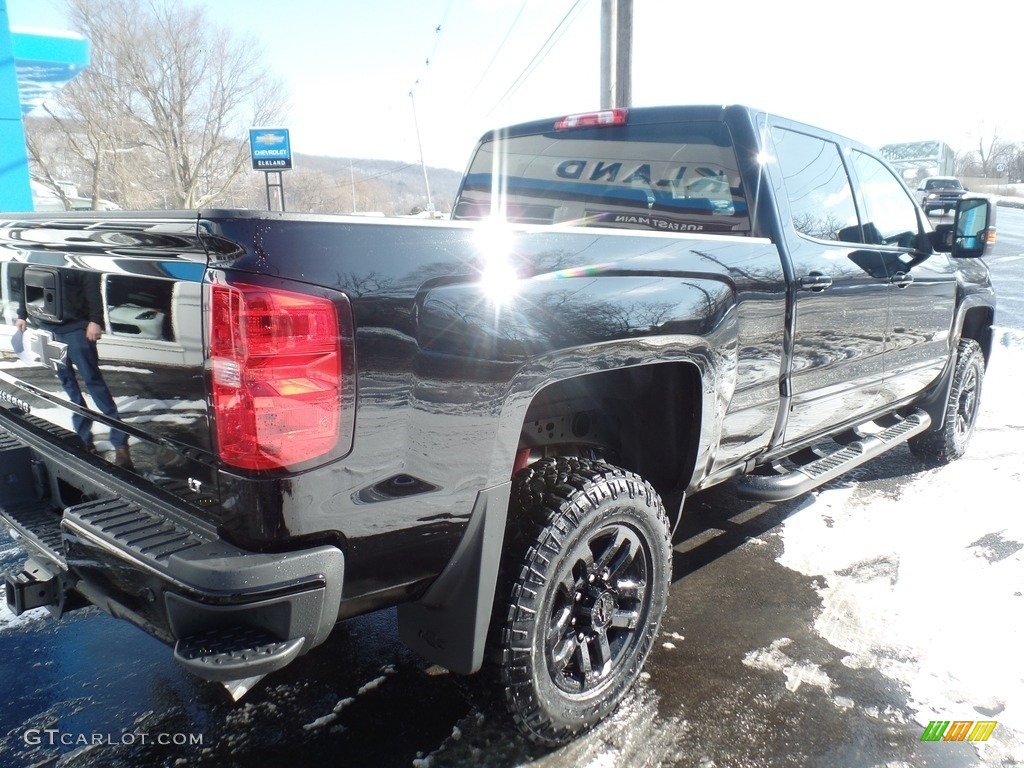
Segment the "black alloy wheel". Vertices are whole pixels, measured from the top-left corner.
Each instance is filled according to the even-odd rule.
[[[951,387],[942,421],[931,430],[911,439],[908,444],[916,456],[945,464],[963,456],[975,429],[980,411],[980,400],[985,371],[985,360],[979,344],[971,339],[964,339],[960,343]]]
[[[670,530],[663,506],[655,490],[637,475],[604,463],[560,456],[541,460],[516,476],[511,513],[512,539],[496,601],[491,656],[497,660],[507,708],[519,728],[535,742],[557,746],[591,727],[614,710],[637,679],[659,629],[670,576]]]

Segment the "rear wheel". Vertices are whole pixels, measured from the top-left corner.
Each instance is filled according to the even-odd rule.
[[[504,689],[507,709],[521,730],[539,744],[558,745],[591,727],[614,710],[636,680],[658,632],[666,602],[670,570],[670,530],[662,502],[652,487],[636,475],[603,462],[561,457],[541,460],[516,476],[510,515],[510,542],[496,601],[489,653]]]
[[[960,458],[964,453],[975,428],[980,409],[980,399],[985,370],[984,356],[978,343],[970,338],[960,341],[954,375],[942,422],[930,431],[910,439],[908,445],[915,454],[922,458],[944,463]]]

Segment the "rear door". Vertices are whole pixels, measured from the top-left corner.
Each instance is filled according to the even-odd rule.
[[[795,310],[792,358],[788,384],[791,397],[785,437],[787,443],[797,442],[877,409],[885,400],[883,389],[884,366],[883,359],[890,279],[884,259],[876,249],[863,246],[853,188],[840,145],[827,138],[807,132],[802,127],[784,123],[773,126],[771,136],[783,188],[777,192],[781,207],[787,207],[797,235],[789,243],[794,273]]]

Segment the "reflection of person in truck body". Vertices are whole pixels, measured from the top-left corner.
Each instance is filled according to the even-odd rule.
[[[33,318],[35,324],[53,334],[54,340],[67,346],[67,365],[56,365],[56,372],[63,388],[72,403],[85,407],[85,402],[76,374],[80,375],[86,388],[100,412],[113,419],[119,419],[118,410],[100,369],[97,344],[103,333],[103,308],[98,275],[91,274],[67,276],[61,271],[63,310],[61,322],[53,323]],[[115,450],[115,464],[127,468],[133,468],[125,432],[111,428],[110,440]],[[92,420],[75,413],[72,420],[76,433],[90,451],[96,452],[92,436]],[[28,313],[23,294],[15,326],[20,330],[26,329]]]

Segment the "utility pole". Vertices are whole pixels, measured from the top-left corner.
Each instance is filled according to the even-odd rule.
[[[356,199],[354,179],[353,161],[350,157],[350,182],[352,202],[352,212],[355,213],[356,211]]]
[[[423,156],[422,144],[421,142],[416,113],[414,96],[411,90],[409,94],[411,101],[416,135],[421,167],[423,174],[427,199],[427,209],[429,214],[433,217],[434,209],[430,189],[428,175]]]
[[[632,55],[632,30],[633,0],[602,0],[601,13],[601,61],[600,104],[602,109],[617,107],[627,107],[631,105]]]

